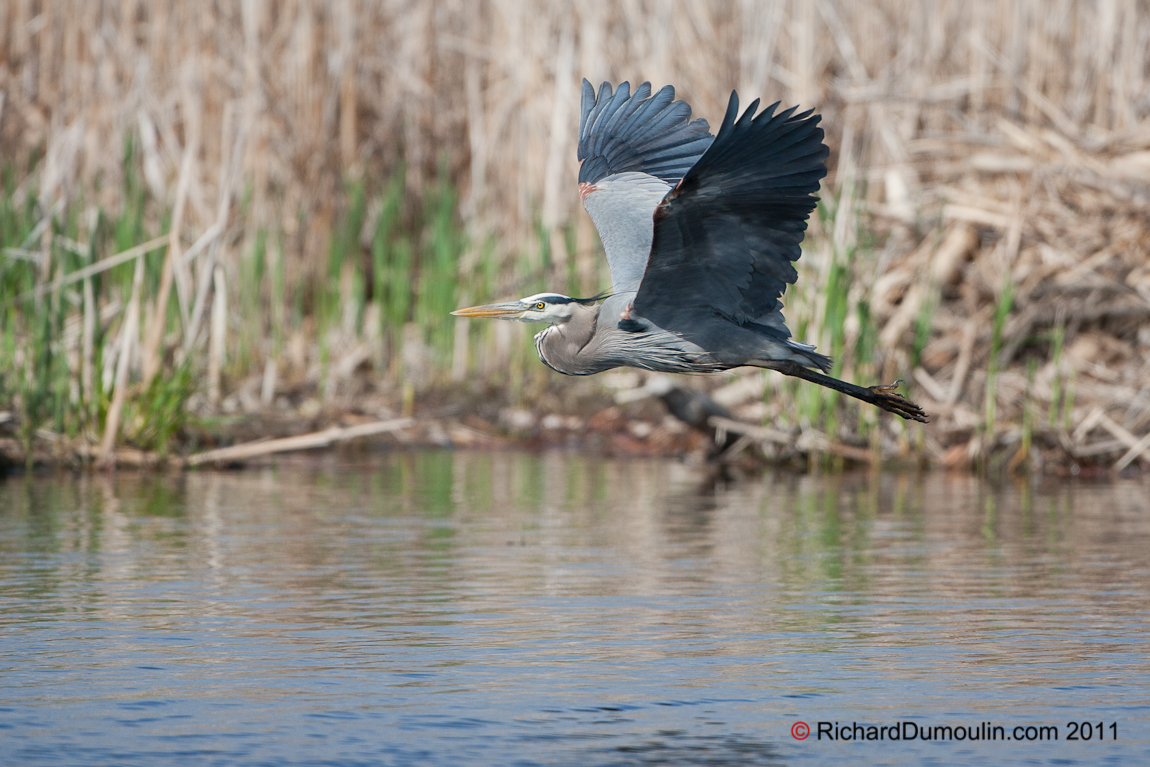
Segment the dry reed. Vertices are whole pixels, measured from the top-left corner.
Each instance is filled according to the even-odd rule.
[[[697,112],[717,123],[729,92],[818,108],[832,148],[820,219],[812,229],[798,285],[786,300],[792,328],[840,357],[840,372],[858,378],[905,376],[936,423],[920,433],[850,412],[822,393],[770,379],[765,392],[740,403],[742,417],[894,452],[916,449],[952,467],[1002,455],[1040,461],[1045,447],[1082,460],[1129,464],[1146,450],[1150,419],[1150,231],[1150,4],[1144,0],[912,2],[905,0],[734,2],[344,2],[118,3],[13,0],[0,6],[0,136],[12,210],[36,197],[18,241],[3,241],[5,260],[40,264],[33,288],[56,303],[72,262],[53,256],[75,211],[105,210],[112,219],[132,209],[130,173],[140,174],[144,201],[135,241],[103,238],[100,259],[168,232],[164,256],[149,259],[141,291],[122,273],[115,288],[60,303],[67,344],[66,374],[83,381],[78,398],[97,411],[87,372],[102,363],[113,402],[149,391],[152,376],[171,377],[183,361],[208,375],[192,396],[191,408],[260,409],[283,394],[311,390],[331,402],[357,393],[343,382],[366,366],[394,385],[395,409],[408,411],[413,394],[436,381],[480,375],[524,396],[548,374],[534,364],[520,328],[451,326],[441,314],[456,305],[544,286],[587,294],[606,284],[605,267],[574,190],[578,78],[672,83]],[[8,302],[12,411],[29,410],[15,378],[40,376],[17,348],[29,342],[33,304]],[[109,340],[96,363],[91,333]],[[129,164],[118,149],[127,136],[135,149]]]

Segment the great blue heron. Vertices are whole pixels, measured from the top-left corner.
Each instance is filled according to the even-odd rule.
[[[691,120],[691,108],[667,85],[652,97],[650,83],[642,83],[632,95],[626,81],[615,90],[605,81],[596,94],[589,81],[583,80],[579,142],[579,194],[599,233],[611,271],[611,293],[593,298],[574,298],[549,291],[514,301],[457,310],[454,315],[549,323],[534,339],[541,361],[567,375],[589,375],[622,366],[677,373],[721,371],[740,366],[763,367],[831,388],[908,419],[927,422],[923,410],[887,386],[863,387],[825,375],[833,361],[810,345],[794,341],[782,315],[781,295],[797,278],[796,261],[828,155],[818,115],[770,106],[759,113],[756,99],[740,117],[738,95],[733,92],[717,135],[712,136],[704,119]]]

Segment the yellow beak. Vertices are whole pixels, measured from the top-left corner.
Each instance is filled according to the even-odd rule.
[[[522,317],[526,309],[520,302],[511,302],[470,307],[451,312],[452,316],[515,319]]]

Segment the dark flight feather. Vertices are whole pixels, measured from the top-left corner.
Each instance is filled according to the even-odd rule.
[[[733,92],[724,120],[709,148],[656,209],[652,249],[633,305],[638,314],[707,348],[709,340],[692,336],[722,331],[712,320],[718,317],[781,341],[790,338],[782,317],[781,295],[798,277],[793,264],[799,257],[808,217],[819,199],[813,196],[826,172],[824,161],[828,153],[818,116],[809,111],[796,115],[794,108],[776,113],[778,102],[757,113],[757,99],[738,119],[738,97]]]
[[[666,86],[652,96],[650,83],[643,83],[631,95],[629,82],[622,83],[613,92],[610,83],[603,82],[597,95],[590,83],[584,79],[582,89],[578,157],[581,162],[579,182],[594,183],[612,174],[635,171],[653,175],[672,185],[678,182],[703,154],[712,141],[708,123],[702,119],[691,120],[691,107],[682,101],[674,101],[674,87]]]

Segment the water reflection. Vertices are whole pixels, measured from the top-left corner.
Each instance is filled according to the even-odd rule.
[[[1145,656],[1150,647],[1150,488],[1145,481],[993,486],[959,475],[773,475],[729,485],[673,461],[595,461],[570,456],[431,452],[386,455],[359,466],[301,460],[254,472],[19,478],[0,485],[0,661],[5,665],[0,721],[18,761],[155,763],[211,754],[230,762],[348,761],[504,764],[512,754],[524,764],[729,764],[829,758],[845,745],[797,743],[787,729],[797,719],[888,721],[913,715],[928,721],[1065,721],[1071,717],[1122,721],[1124,738],[1105,753],[1147,757]],[[957,745],[887,745],[903,758],[1094,761],[1098,753],[1025,745],[961,751]]]

